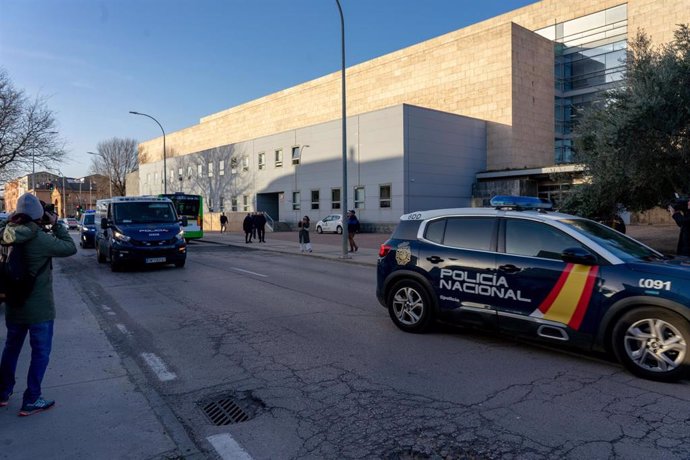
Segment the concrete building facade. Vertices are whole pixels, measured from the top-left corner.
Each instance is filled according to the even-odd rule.
[[[399,194],[422,188],[432,196],[455,196],[455,201],[443,200],[444,205],[461,206],[473,195],[477,203],[497,190],[524,186],[542,195],[561,190],[562,184],[550,182],[550,170],[571,163],[572,125],[578,107],[585,106],[621,80],[626,43],[630,35],[643,30],[657,45],[672,40],[676,23],[690,23],[690,0],[585,0],[581,1],[545,0],[348,68],[347,73],[349,127],[348,150],[354,153],[359,175],[348,183],[348,203],[362,202],[356,196],[369,167],[377,178],[373,183],[401,184],[391,192]],[[263,194],[281,193],[285,211],[292,210],[294,192],[303,203],[305,192],[316,188],[312,174],[299,174],[300,165],[292,165],[292,154],[301,155],[325,167],[318,174],[320,193],[339,186],[341,174],[339,159],[340,77],[339,71],[202,118],[199,124],[166,135],[168,171],[162,172],[162,136],[140,144],[140,193],[158,192],[165,174],[169,191],[177,186],[191,192],[192,174],[170,159],[200,157],[218,149],[231,153],[227,163],[247,160],[257,175],[247,188],[219,192],[219,185],[202,191],[209,206],[246,199],[250,210],[255,210]],[[463,191],[454,186],[441,190],[443,181],[433,174],[400,175],[400,169],[380,167],[382,154],[390,164],[396,155],[403,164],[422,167],[434,163],[435,155],[451,162],[441,172],[446,173],[454,167],[464,169],[453,172],[460,176],[469,172],[464,161],[450,161],[460,150],[450,155],[427,138],[424,162],[415,162],[413,150],[405,149],[405,126],[426,108],[445,120],[455,115],[483,121],[485,132],[484,158],[472,160],[474,180],[468,182],[462,179]],[[372,221],[397,220],[397,215],[427,206],[439,207],[440,201],[401,200],[400,196],[389,209],[366,208]],[[261,178],[258,154],[273,156],[280,145],[288,163],[276,176]],[[373,134],[365,131],[376,124],[388,125],[381,151],[360,142]],[[219,172],[220,163],[205,162],[195,173],[208,178],[210,167]],[[380,194],[366,183],[365,198]],[[318,132],[319,143],[299,137]],[[393,119],[370,124],[368,120],[390,115]],[[390,177],[380,177],[376,171],[386,171]],[[290,218],[286,211],[279,218]]]

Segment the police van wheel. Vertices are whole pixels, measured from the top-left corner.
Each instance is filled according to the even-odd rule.
[[[179,268],[183,268],[185,265],[186,260],[181,260],[183,261],[177,261],[174,263],[175,267]]]
[[[646,307],[636,309],[628,312],[618,321],[613,331],[613,349],[618,359],[631,373],[647,379],[668,382],[678,380],[688,373],[690,366],[690,323],[676,313],[658,308]]]
[[[427,292],[419,282],[412,280],[402,280],[395,283],[389,293],[387,303],[389,314],[395,325],[402,330],[408,332],[423,332],[427,330],[432,322],[433,316],[431,303]]]

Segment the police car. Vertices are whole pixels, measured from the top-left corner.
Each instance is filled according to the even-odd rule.
[[[423,332],[437,319],[494,329],[511,334],[589,350],[611,351],[632,374],[665,382],[685,377],[690,364],[690,258],[668,257],[604,225],[579,217],[550,211],[551,205],[537,198],[519,197],[494,197],[491,208],[464,208],[421,211],[403,215],[394,233],[380,248],[377,270],[377,297],[397,327],[407,332]]]

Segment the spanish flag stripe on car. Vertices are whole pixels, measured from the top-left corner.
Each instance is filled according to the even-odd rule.
[[[553,289],[532,316],[540,316],[545,319],[567,324],[575,330],[579,329],[583,318],[589,304],[595,283],[598,268],[582,265],[568,264]]]
[[[542,314],[545,314],[553,303],[561,289],[565,283],[574,265],[572,264],[568,264],[565,269],[562,273],[553,289],[549,293],[538,309]]]
[[[568,326],[575,330],[579,330],[581,324],[590,302],[598,272],[598,267],[591,267],[587,276],[587,279],[584,290],[576,308],[576,310],[568,324]]]

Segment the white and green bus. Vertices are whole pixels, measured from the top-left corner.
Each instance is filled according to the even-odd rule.
[[[187,225],[183,227],[185,240],[198,239],[203,238],[203,198],[199,195],[186,194],[181,192],[177,192],[172,194],[161,194],[160,197],[164,197],[170,199],[173,203],[179,218],[183,217],[187,217]]]

